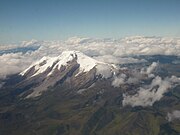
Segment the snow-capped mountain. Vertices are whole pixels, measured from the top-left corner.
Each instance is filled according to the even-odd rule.
[[[34,97],[36,97],[42,94],[42,92],[47,90],[48,88],[58,84],[64,83],[65,82],[69,84],[68,87],[81,88],[85,86],[89,86],[94,82],[97,77],[106,78],[111,78],[118,70],[118,68],[114,65],[101,62],[94,59],[78,51],[64,51],[62,54],[56,57],[44,57],[40,60],[33,64],[28,68],[19,74],[25,78],[21,85],[24,84],[24,86],[30,85],[34,84],[33,85],[32,89],[31,87],[32,93],[28,95],[27,94],[27,98]]]

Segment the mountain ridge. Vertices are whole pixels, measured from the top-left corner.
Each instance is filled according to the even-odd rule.
[[[115,66],[115,65],[102,62],[96,60],[78,51],[63,51],[62,54],[56,57],[44,57],[40,60],[35,63],[34,62],[31,66],[19,74],[24,77],[25,77],[24,81],[25,85],[34,81],[35,79],[39,84],[39,86],[35,87],[33,91],[27,98],[40,96],[42,92],[47,90],[49,88],[48,87],[56,85],[56,83],[65,81],[69,78],[73,78],[71,82],[69,83],[73,83],[76,82],[75,87],[78,85],[85,84],[95,79],[99,75],[103,78],[108,78],[113,76],[118,71],[118,67]],[[79,81],[79,84],[78,83],[77,81]]]

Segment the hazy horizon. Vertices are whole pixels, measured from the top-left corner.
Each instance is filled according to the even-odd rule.
[[[81,37],[104,38],[120,38],[130,36],[134,36],[138,35],[145,36],[176,37],[180,37],[180,15],[179,17],[180,9],[180,1],[176,0],[150,0],[152,1],[142,0],[119,0],[95,1],[79,0],[75,1],[71,0],[55,0],[51,1],[45,0],[39,0],[37,1],[33,0],[29,1],[23,0],[0,0],[0,43],[11,43],[26,40],[36,39],[39,40],[63,40],[73,36]]]

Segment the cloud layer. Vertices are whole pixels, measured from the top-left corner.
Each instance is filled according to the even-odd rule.
[[[15,53],[5,54],[0,56],[0,64],[3,65],[0,72],[0,78],[12,73],[16,73],[23,70],[36,60],[40,59],[44,56],[55,56],[60,55],[62,51],[67,50],[77,50],[82,52],[87,55],[92,56],[96,59],[109,63],[118,64],[132,63],[145,62],[142,58],[141,60],[130,57],[130,56],[135,55],[153,55],[157,54],[168,55],[180,55],[180,38],[169,38],[149,37],[145,37],[137,36],[135,37],[129,37],[117,40],[113,39],[100,39],[84,38],[80,38],[74,37],[64,41],[39,41],[35,40],[29,41],[24,41],[19,45],[11,45],[7,46],[3,45],[0,46],[0,51],[15,48],[20,47],[41,46],[36,51],[23,53]]]
[[[12,45],[4,46],[0,45],[0,53],[4,50],[13,49],[20,47],[33,47],[31,46],[39,47],[37,50],[24,52],[11,53],[0,55],[0,63],[1,67],[0,74],[0,79],[4,78],[8,75],[14,74],[20,72],[31,65],[31,64],[40,59],[44,56],[56,56],[60,55],[63,51],[70,50],[75,50],[80,51],[84,53],[89,56],[91,56],[95,59],[108,63],[115,64],[138,63],[146,62],[146,60],[142,59],[133,58],[132,56],[145,55],[173,55],[180,56],[180,38],[169,38],[151,37],[147,37],[138,36],[134,37],[129,37],[121,39],[100,39],[84,38],[80,38],[74,37],[64,41],[39,41],[35,40],[29,41],[24,41],[19,45]],[[164,93],[168,91],[173,85],[175,83],[179,82],[179,79],[173,76],[169,78],[162,78],[153,74],[153,71],[158,67],[158,63],[153,63],[147,68],[143,68],[138,72],[131,73],[131,77],[124,74],[119,75],[114,77],[112,84],[115,87],[119,87],[124,84],[139,84],[146,74],[149,79],[151,78],[152,80],[150,84],[139,87],[136,94],[132,95],[124,94],[123,105],[140,106],[147,106],[151,105],[162,98]],[[106,72],[106,67],[103,67],[100,72]],[[112,74],[106,74],[106,79]],[[2,86],[2,81],[0,83]]]
[[[152,106],[155,102],[160,100],[164,95],[164,93],[168,92],[168,90],[169,90],[177,85],[180,85],[180,78],[178,78],[175,76],[174,76],[163,78],[159,76],[155,76],[154,73],[158,67],[159,63],[153,62],[151,65],[146,68],[144,66],[139,72],[136,70],[129,72],[128,75],[127,75],[123,73],[117,76],[114,76],[114,80],[112,82],[112,86],[116,87],[120,87],[124,85],[127,85],[132,84],[137,86],[139,87],[135,88],[133,86],[133,90],[129,90],[137,93],[136,94],[132,94],[134,95],[128,93],[128,92],[123,94],[123,106],[129,105],[133,107],[138,106]],[[149,82],[150,82],[150,84],[146,83]]]
[[[153,71],[154,72],[158,66],[158,63],[157,62],[153,62],[150,66],[146,68],[144,67],[140,70],[142,71],[138,71],[137,69],[132,70],[131,68],[131,71],[127,77],[127,75],[123,73],[119,75],[114,77],[114,79],[112,83],[112,86],[117,87],[119,87],[124,84],[136,84],[140,82],[141,80],[146,78],[146,75],[149,79],[150,78],[154,77]]]
[[[164,93],[168,92],[169,89],[175,86],[176,83],[180,83],[180,78],[173,76],[170,78],[168,77],[164,79],[160,78],[162,77],[156,76],[152,81],[150,85],[146,85],[139,88],[138,92],[134,95],[128,95],[124,94],[123,97],[124,97],[123,101],[123,105],[126,106],[126,105],[130,105],[134,107],[135,106],[152,106],[155,102],[160,100],[163,96]]]

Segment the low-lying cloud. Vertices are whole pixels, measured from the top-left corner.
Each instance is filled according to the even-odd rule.
[[[70,50],[75,50],[83,52],[87,55],[92,57],[97,60],[112,64],[116,64],[139,63],[146,62],[146,60],[137,58],[133,58],[133,56],[144,55],[173,55],[180,56],[180,38],[171,38],[149,37],[145,37],[137,36],[135,37],[129,37],[121,39],[104,39],[82,38],[76,38],[78,37],[71,38],[65,41],[39,41],[35,40],[29,41],[23,41],[20,45],[16,45],[0,46],[0,51],[21,47],[25,47],[38,46],[39,48],[33,51],[28,51],[24,53],[19,52],[17,53],[11,53],[0,55],[0,63],[1,67],[0,74],[0,79],[5,78],[9,75],[18,73],[31,65],[31,64],[40,59],[44,56],[56,56],[60,55],[63,51]],[[168,91],[172,87],[175,82],[172,81],[173,78],[177,81],[178,79],[174,77],[167,78],[155,77],[153,73],[156,68],[158,67],[158,63],[152,63],[152,65],[147,68],[143,68],[142,70],[137,72],[131,73],[131,76],[124,75],[122,74],[114,77],[112,84],[115,87],[119,87],[124,84],[137,84],[143,79],[145,74],[146,75],[153,80],[150,85],[140,87],[136,94],[132,95],[124,94],[123,105],[139,106],[146,106],[151,105],[162,98],[164,93]],[[106,67],[102,67],[100,72],[106,72]],[[106,79],[112,74],[106,74]],[[4,84],[1,81],[0,84]]]
[[[128,92],[123,94],[123,106],[129,105],[133,107],[138,106],[144,106],[142,107],[148,106],[152,106],[155,102],[160,100],[164,95],[169,90],[177,85],[179,85],[180,83],[180,78],[178,78],[175,76],[174,76],[163,78],[159,76],[155,76],[154,73],[158,67],[159,63],[155,62],[154,61],[151,65],[146,68],[144,67],[138,72],[139,71],[135,69],[134,71],[132,70],[127,75],[123,73],[117,76],[114,76],[114,80],[112,82],[112,86],[116,87],[120,87],[126,84],[130,85],[131,84],[138,86],[138,88],[135,88],[133,93],[136,92],[136,94],[130,95],[132,94],[128,94]],[[150,81],[150,85],[146,83]]]
[[[8,75],[14,74],[20,72],[27,67],[27,65],[31,64],[32,60],[31,58],[26,57],[21,53],[13,53],[9,54],[5,54],[1,56],[0,57],[0,63],[1,67],[0,72],[0,79],[6,78],[7,74]]]
[[[145,67],[141,69],[141,71],[136,70],[138,69],[131,70],[131,73],[130,71],[128,77],[127,75],[123,73],[117,76],[114,76],[114,79],[112,83],[112,86],[117,87],[119,87],[124,84],[135,84],[139,83],[142,79],[148,78],[146,77],[150,78],[154,77],[153,71],[154,73],[158,66],[158,63],[157,62],[153,62],[151,65],[146,68]]]
[[[114,77],[114,80],[112,82],[112,86],[116,87],[120,87],[122,85],[126,83],[125,80],[127,78],[126,74],[121,74],[119,75]]]
[[[169,122],[174,121],[172,120],[179,119],[180,121],[180,110],[175,110],[172,112],[167,114],[167,118]]]
[[[180,78],[173,76],[169,78],[170,77],[167,77],[163,79],[161,77],[157,76],[152,80],[151,84],[147,85],[141,86],[135,95],[131,95],[125,94],[123,96],[123,106],[130,105],[133,107],[136,106],[152,106],[155,102],[160,100],[163,97],[164,93],[168,92],[169,89],[176,86],[176,84],[180,84]]]
[[[141,69],[141,73],[144,74],[150,75],[158,66],[158,63],[157,62],[153,62],[147,69],[143,68]]]
[[[137,59],[130,57],[124,57],[109,55],[105,55],[101,56],[93,57],[95,59],[99,61],[106,62],[104,63],[117,64],[124,64],[135,63],[139,63],[148,62],[146,60],[142,59]]]

